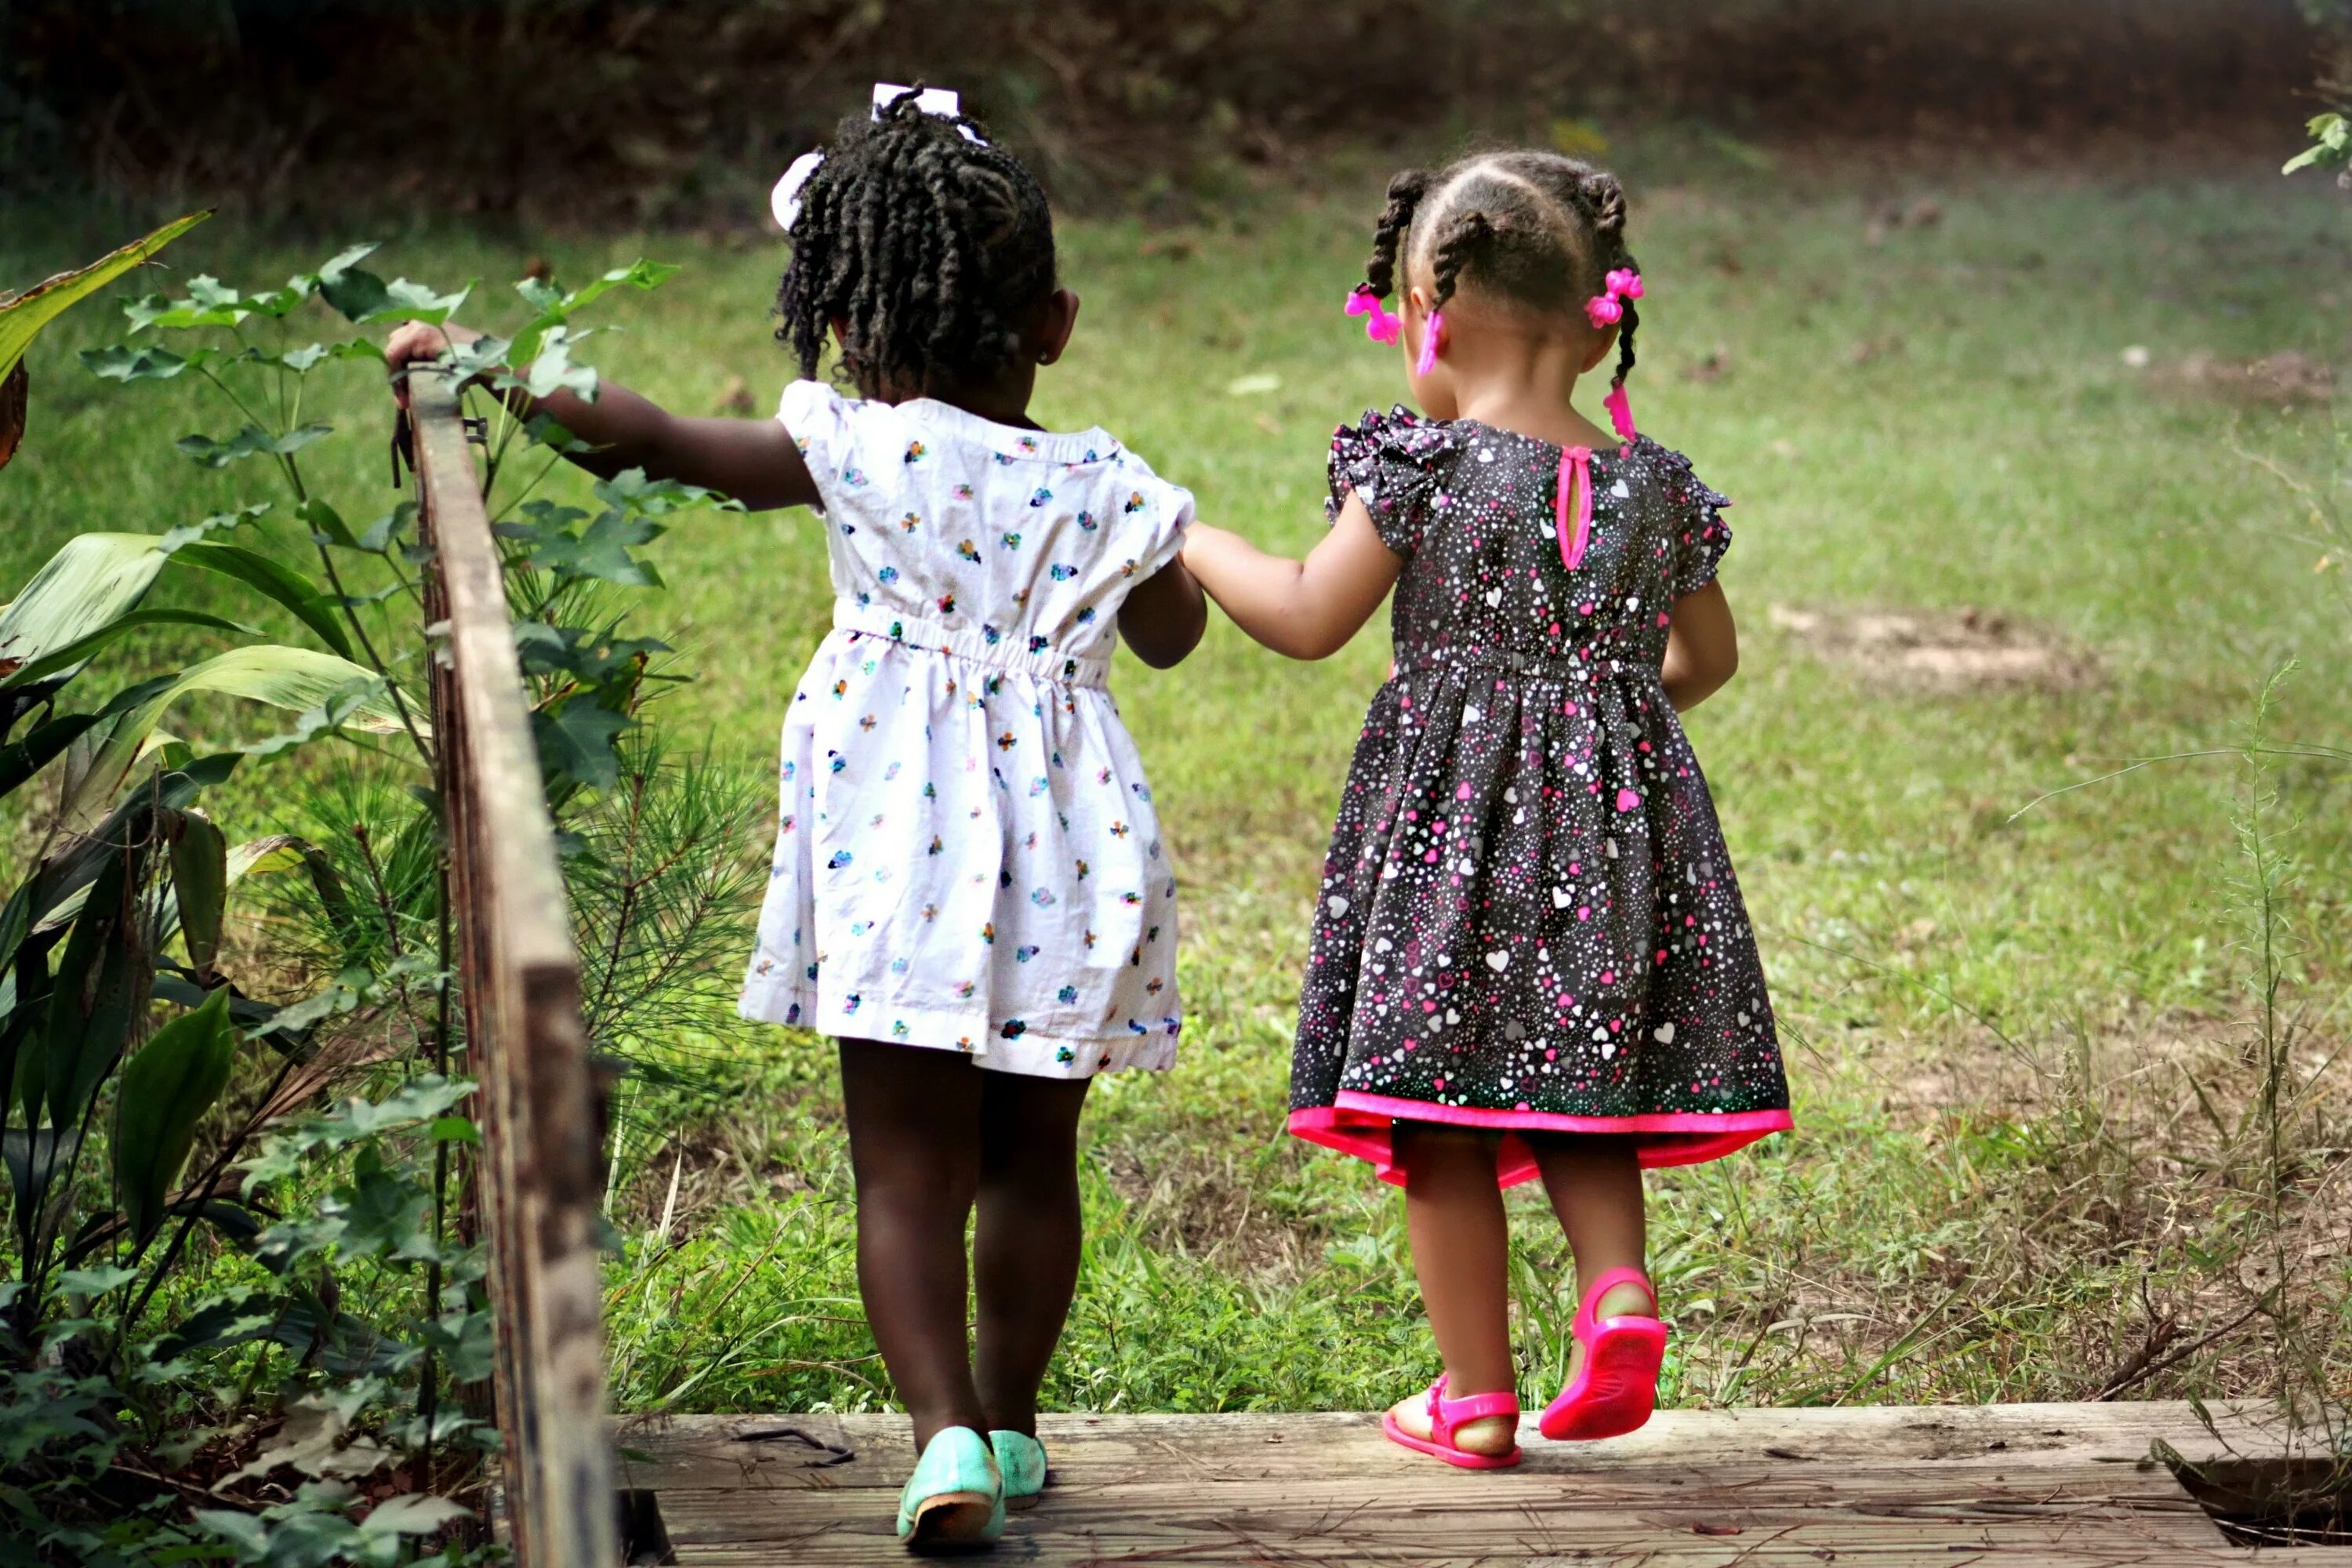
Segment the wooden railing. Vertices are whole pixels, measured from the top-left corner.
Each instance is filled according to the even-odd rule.
[[[495,1405],[504,1445],[504,1515],[519,1568],[617,1568],[614,1468],[605,1424],[598,1228],[601,1139],[571,926],[497,552],[458,397],[446,374],[418,372],[410,378],[413,448],[424,540],[433,552],[426,604],[442,640],[434,656],[432,695],[450,842],[469,1070],[479,1081],[481,1145],[475,1182],[485,1237],[497,1342]]]

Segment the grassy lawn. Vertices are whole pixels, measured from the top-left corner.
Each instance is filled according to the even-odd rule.
[[[1736,501],[1726,584],[1747,636],[1743,677],[1691,721],[1757,922],[1787,1034],[1801,1130],[1720,1163],[1654,1179],[1654,1250],[1676,1335],[1671,1397],[1689,1403],[2084,1398],[2152,1340],[2184,1344],[2233,1317],[2264,1278],[2248,1255],[2253,1197],[2231,1131],[2254,1091],[2238,832],[2250,772],[2228,757],[2170,765],[2021,807],[2137,758],[2240,742],[2264,678],[2292,658],[2275,734],[2343,745],[2352,734],[2347,564],[2257,460],[2332,477],[2331,409],[2235,372],[2262,355],[2346,360],[2352,206],[2253,168],[2168,179],[1994,169],[1759,172],[1664,160],[1633,163],[1635,238],[1652,288],[1633,395],[1640,420]],[[1435,1370],[1405,1262],[1401,1201],[1356,1164],[1281,1135],[1291,1012],[1328,817],[1386,641],[1370,633],[1327,664],[1284,664],[1219,625],[1197,658],[1168,675],[1124,662],[1117,680],[1186,878],[1187,1046],[1173,1074],[1106,1080],[1091,1111],[1089,1258],[1050,1399],[1129,1410],[1377,1406]],[[857,1314],[847,1173],[828,1047],[764,1032],[684,1040],[725,1107],[642,1092],[628,1109],[613,1215],[629,1245],[610,1273],[616,1399],[633,1409],[871,1408],[889,1396]],[[1036,411],[1048,425],[1107,424],[1199,496],[1203,516],[1291,550],[1316,537],[1328,428],[1401,395],[1401,377],[1338,312],[1364,250],[1382,172],[1360,166],[1312,198],[1249,201],[1230,222],[1175,233],[1110,222],[1068,225],[1066,275],[1086,299],[1078,336]],[[226,427],[189,386],[101,387],[70,353],[121,336],[103,310],[84,310],[36,352],[28,445],[0,483],[0,577],[16,584],[76,530],[163,531],[248,493],[173,454],[172,437]],[[689,518],[655,549],[671,591],[644,612],[686,650],[700,679],[666,704],[667,724],[761,777],[792,683],[828,622],[823,541],[803,513]],[[425,230],[387,246],[383,268],[436,281],[511,276],[540,256],[570,279],[648,253],[687,268],[583,355],[656,399],[707,412],[740,384],[764,408],[785,375],[763,316],[781,258],[763,242]],[[2288,900],[2297,1084],[2345,1037],[2352,948],[2352,781],[2340,763],[2278,759],[2276,829],[2301,868]],[[2343,1226],[2347,1105],[2334,1074],[2295,1101],[2287,1198],[2293,1312],[2352,1378],[2352,1286]],[[1848,658],[1802,615],[1931,611],[2054,654],[2047,680],[1903,682],[1884,649]],[[1572,1305],[1556,1231],[1529,1210],[1519,1280],[1529,1393],[1556,1377]],[[344,495],[383,497],[386,409],[360,365],[321,416],[349,433],[316,461]],[[0,222],[0,278],[26,282],[136,226],[52,214]],[[2261,1317],[2136,1384],[2135,1392],[2252,1392],[2265,1386]],[[172,256],[255,286],[324,257],[221,219]],[[239,837],[274,826],[279,789],[257,773],[222,801]]]

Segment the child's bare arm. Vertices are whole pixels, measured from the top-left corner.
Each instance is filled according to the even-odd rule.
[[[1206,605],[1200,584],[1179,559],[1167,563],[1129,594],[1118,614],[1118,633],[1142,662],[1155,668],[1170,668],[1181,661],[1197,647],[1206,625]]]
[[[590,448],[569,456],[579,466],[604,478],[635,467],[656,479],[672,479],[723,492],[753,510],[817,503],[817,491],[789,431],[776,419],[679,417],[610,380],[601,382],[593,403],[563,390],[537,400],[516,389],[504,395],[520,417],[545,413]],[[448,342],[469,342],[482,335],[455,323],[441,328],[411,321],[397,329],[385,346],[386,361],[395,374],[395,394],[404,405],[407,384],[397,374],[409,364],[440,358]]]
[[[1662,679],[1668,696],[1677,711],[1687,711],[1726,685],[1738,671],[1738,657],[1736,627],[1727,601],[1718,583],[1712,583],[1675,601],[1668,643],[1663,662]]]
[[[1301,562],[1268,555],[1232,532],[1198,523],[1192,529],[1181,562],[1235,624],[1260,644],[1293,658],[1319,659],[1337,652],[1360,630],[1393,587],[1404,561],[1381,541],[1362,501],[1351,494],[1332,531]]]

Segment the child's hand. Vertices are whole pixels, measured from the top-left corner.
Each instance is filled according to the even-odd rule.
[[[384,353],[396,402],[403,409],[409,405],[409,394],[405,372],[412,363],[431,363],[442,358],[454,346],[478,341],[483,334],[453,322],[439,326],[411,321],[398,327],[387,341]]]

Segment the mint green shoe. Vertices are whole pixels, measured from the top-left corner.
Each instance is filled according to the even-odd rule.
[[[1047,1479],[1046,1451],[1038,1438],[1014,1431],[1000,1429],[990,1432],[990,1440],[1002,1479],[1005,1507],[1017,1510],[1035,1506]]]
[[[976,1551],[992,1544],[1004,1530],[1005,1513],[1003,1482],[990,1446],[973,1428],[960,1426],[941,1429],[926,1447],[901,1495],[897,1522],[898,1537],[914,1552]]]

